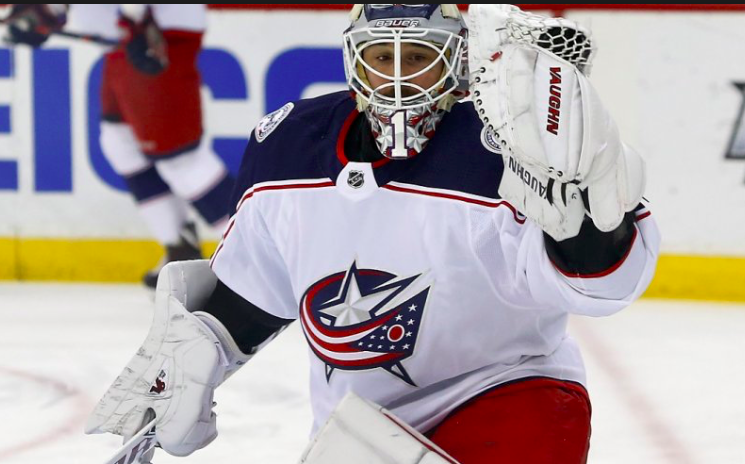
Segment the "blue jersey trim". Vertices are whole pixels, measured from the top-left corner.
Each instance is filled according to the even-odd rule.
[[[252,137],[245,152],[234,191],[232,204],[236,205],[243,193],[256,184],[267,182],[325,178],[335,181],[344,166],[337,153],[337,142],[345,122],[355,110],[356,104],[347,92],[338,92],[311,99],[294,102],[294,108],[262,143]],[[411,159],[391,161],[375,169],[376,180],[380,186],[394,181],[424,187],[455,191],[493,199],[500,199],[497,191],[503,170],[502,158],[484,148],[481,142],[482,125],[471,103],[461,103],[454,106],[451,112],[445,115],[432,139],[423,152]]]

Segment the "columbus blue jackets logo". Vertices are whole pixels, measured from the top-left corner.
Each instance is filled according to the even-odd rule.
[[[418,285],[421,275],[402,278],[384,271],[369,269],[358,269],[355,262],[348,270],[330,275],[313,284],[305,293],[300,304],[300,319],[309,345],[317,357],[326,364],[326,380],[330,381],[335,370],[356,371],[383,369],[411,385],[416,385],[402,363],[414,353],[430,287],[422,288]]]
[[[290,113],[294,108],[294,103],[288,103],[279,109],[264,117],[257,125],[255,132],[255,136],[258,143],[263,142],[279,125]]]

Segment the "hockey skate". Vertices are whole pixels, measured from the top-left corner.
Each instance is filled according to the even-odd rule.
[[[156,266],[145,274],[143,278],[143,282],[148,288],[155,289],[160,271],[167,264],[173,261],[181,261],[203,259],[195,224],[191,222],[185,224],[180,233],[180,240],[176,245],[166,245],[166,253]]]

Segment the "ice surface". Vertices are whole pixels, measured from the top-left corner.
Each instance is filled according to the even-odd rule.
[[[570,329],[584,350],[593,405],[593,435],[590,464],[745,464],[745,306],[645,300],[614,316],[600,319],[575,318]],[[0,284],[0,464],[101,464],[121,445],[116,436],[86,436],[81,432],[88,412],[144,339],[150,323],[152,304],[150,293],[141,287],[128,285]],[[295,464],[306,444],[311,420],[307,389],[307,354],[303,337],[294,325],[217,391],[220,436],[211,446],[186,458],[175,458],[158,451],[155,464]]]

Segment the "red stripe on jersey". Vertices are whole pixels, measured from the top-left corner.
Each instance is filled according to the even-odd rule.
[[[276,185],[270,185],[256,188],[252,191],[245,193],[238,204],[236,210],[236,214],[241,208],[244,202],[256,193],[264,191],[282,190],[291,189],[304,189],[315,188],[332,187],[336,185],[330,181],[325,181],[314,184],[298,184]]]
[[[381,326],[397,315],[397,312],[392,311],[383,318],[371,321],[369,323],[346,330],[331,330],[327,329],[320,324],[313,324],[322,335],[329,337],[346,337],[355,335]],[[314,321],[311,309],[312,302],[319,291],[328,285],[343,278],[343,276],[335,276],[317,285],[305,298],[303,306],[304,311],[310,321]]]
[[[217,256],[222,249],[223,247],[223,245],[222,240],[219,245],[213,255],[210,261],[210,268],[213,268],[214,264],[214,262]]]
[[[302,189],[332,187],[336,185],[330,181],[325,181],[314,184],[298,184],[276,185],[266,186],[255,188],[251,191],[247,191],[241,199],[236,207],[236,211],[217,249],[211,259],[210,266],[212,267],[218,254],[223,248],[224,242],[232,230],[235,223],[234,219],[242,207],[245,201],[252,197],[256,193],[264,191],[277,190]]]
[[[646,212],[636,217],[635,221],[638,222],[649,217],[653,213],[649,212]]]
[[[330,364],[346,367],[360,367],[369,366],[374,364],[377,367],[382,364],[403,357],[404,353],[392,353],[382,354],[378,357],[354,361],[348,361],[331,358],[315,350],[313,350],[316,355],[324,361]]]
[[[308,343],[312,348],[315,348],[314,344],[320,346],[320,347],[336,354],[359,353],[363,351],[359,349],[350,347],[349,344],[359,341],[359,339],[356,341],[337,343],[326,342],[317,337],[308,327],[304,331],[306,336],[313,341]],[[333,362],[337,362],[336,358]],[[312,325],[312,322],[308,323]]]
[[[309,338],[309,346],[318,352],[315,345],[335,354],[361,353],[367,350],[352,347],[349,345],[360,342],[367,334],[363,331],[359,331],[359,337],[358,339],[345,342],[334,343],[325,341],[321,339],[313,333],[311,327],[304,327],[304,331],[307,338]],[[387,353],[379,353],[374,357],[358,360],[359,362],[368,363],[374,360],[378,360]],[[303,319],[303,325],[307,324],[311,325],[311,324],[318,328],[314,321],[307,322]],[[302,317],[307,318],[313,317],[306,313]],[[339,359],[333,358],[334,363],[341,361]],[[332,358],[326,357],[327,361]]]
[[[522,219],[516,209],[510,204],[508,202],[502,201],[491,202],[483,200],[478,200],[453,194],[425,191],[390,185],[385,185],[382,188],[398,192],[415,194],[455,200],[478,205],[493,208],[504,206],[510,209],[513,213],[516,222],[523,225],[527,219],[523,218]]]
[[[614,272],[621,267],[628,257],[629,256],[638,236],[638,230],[634,226],[634,233],[629,247],[624,255],[615,265],[604,271],[598,273],[590,274],[568,273],[559,268],[556,264],[552,262],[555,269],[568,278],[576,278],[589,279],[606,277]]]

